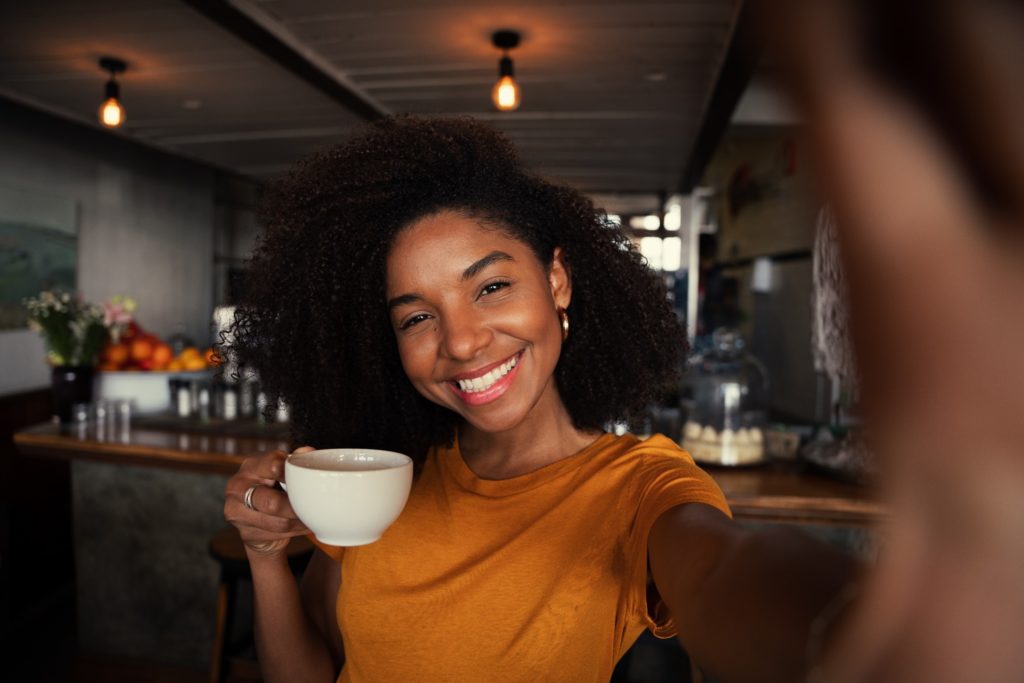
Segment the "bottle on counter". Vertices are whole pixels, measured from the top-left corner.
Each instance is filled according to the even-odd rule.
[[[220,416],[225,420],[231,421],[238,418],[238,393],[235,386],[231,384],[225,383],[221,385],[221,391],[220,395],[221,399],[221,412]]]
[[[283,399],[279,399],[278,402],[275,417],[276,422],[281,423],[287,423],[290,419],[290,409]]]
[[[252,368],[242,367],[239,373],[239,380],[237,385],[238,403],[238,411],[241,417],[246,418],[250,418],[257,417],[257,397],[259,393],[259,382],[258,373]]]
[[[269,400],[265,392],[264,393],[261,389],[256,396],[255,407],[256,405],[256,416],[259,422],[263,423],[267,421],[266,414],[266,410]]]
[[[201,420],[206,421],[211,418],[211,391],[209,385],[204,382],[200,382],[196,381],[197,389],[197,414]]]
[[[175,388],[175,399],[174,403],[177,415],[181,418],[189,418],[192,414],[192,399],[190,387],[188,382],[184,380],[173,380]]]

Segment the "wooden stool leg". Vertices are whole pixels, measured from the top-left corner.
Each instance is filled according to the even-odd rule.
[[[229,602],[229,586],[222,571],[216,601],[215,630],[212,650],[210,658],[209,683],[220,683],[222,679],[223,659],[226,637]]]

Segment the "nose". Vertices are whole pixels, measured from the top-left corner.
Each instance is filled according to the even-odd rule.
[[[492,331],[479,314],[471,309],[446,311],[441,320],[442,346],[445,354],[452,359],[462,361],[472,360],[490,343],[493,337]]]

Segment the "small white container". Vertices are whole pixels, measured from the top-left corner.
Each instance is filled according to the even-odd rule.
[[[192,380],[208,379],[212,377],[213,370],[165,372],[157,371],[103,371],[97,373],[96,388],[96,400],[114,400],[118,399],[133,400],[136,414],[149,414],[170,411],[172,407],[170,391],[168,381],[173,378]]]

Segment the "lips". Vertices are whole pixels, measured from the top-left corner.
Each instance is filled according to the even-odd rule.
[[[464,402],[470,405],[480,405],[494,401],[505,393],[513,382],[523,361],[523,354],[522,351],[502,361],[465,373],[457,375],[445,382],[456,396]]]

